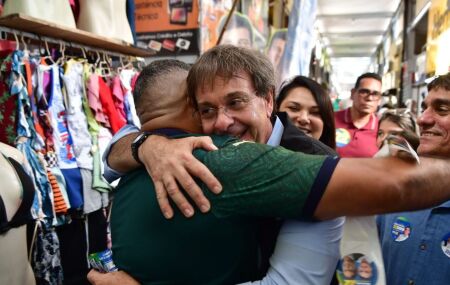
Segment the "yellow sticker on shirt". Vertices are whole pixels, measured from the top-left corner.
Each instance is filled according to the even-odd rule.
[[[336,129],[336,146],[339,147],[343,147],[347,145],[350,142],[351,138],[350,132],[344,128],[340,128]]]

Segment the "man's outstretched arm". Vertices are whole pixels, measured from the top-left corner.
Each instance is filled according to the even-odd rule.
[[[450,160],[421,157],[421,163],[417,165],[414,161],[393,157],[388,158],[367,159],[357,158],[353,159],[349,158],[341,159],[334,172],[322,198],[316,208],[314,216],[321,220],[342,216],[349,216],[366,215],[415,210],[426,208],[440,204],[450,199]]]

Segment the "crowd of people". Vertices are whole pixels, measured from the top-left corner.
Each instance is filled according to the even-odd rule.
[[[276,81],[273,64],[262,53],[230,45],[220,45],[207,51],[191,66],[177,60],[157,60],[145,67],[137,80],[133,94],[141,129],[126,125],[114,137],[104,156],[106,179],[110,182],[122,177],[114,193],[110,224],[111,228],[113,260],[120,271],[105,273],[92,270],[87,277],[92,284],[408,284],[448,284],[450,280],[449,220],[450,176],[450,74],[437,77],[428,86],[428,95],[424,100],[421,115],[417,118],[407,109],[386,110],[379,118],[376,113],[382,98],[380,76],[373,73],[361,74],[351,92],[352,106],[335,113],[329,96],[320,84],[305,76],[297,76],[285,82],[276,95]],[[374,225],[377,244],[354,252],[342,251],[350,232],[363,240],[366,236],[357,232],[353,217],[364,216],[360,222]],[[400,143],[411,147],[381,158],[380,150]],[[419,153],[419,163],[408,151]]]
[[[136,105],[143,124],[141,130],[129,128],[114,137],[107,161],[107,176],[110,180],[125,174],[117,190],[111,219],[114,259],[122,271],[106,274],[91,271],[90,278],[94,284],[113,283],[116,278],[147,284],[164,281],[172,284],[236,284],[244,282],[259,284],[330,284],[339,264],[349,276],[348,261],[353,260],[353,277],[336,279],[340,282],[364,282],[374,284],[384,270],[369,257],[356,253],[342,257],[341,265],[339,248],[345,221],[341,216],[358,216],[404,211],[400,214],[379,215],[378,220],[387,284],[402,284],[409,282],[416,284],[444,284],[449,278],[446,266],[434,267],[430,258],[426,264],[442,278],[437,281],[430,277],[430,271],[411,269],[400,256],[430,254],[442,265],[448,263],[444,248],[431,246],[444,243],[445,233],[437,233],[427,241],[429,245],[419,245],[427,231],[427,223],[413,220],[415,213],[434,213],[436,223],[443,222],[448,198],[446,149],[445,108],[449,102],[449,75],[438,77],[429,86],[429,94],[424,103],[424,112],[419,118],[420,134],[413,114],[403,110],[389,110],[379,120],[375,113],[381,100],[381,78],[372,72],[359,76],[352,92],[353,106],[334,115],[330,98],[319,84],[306,77],[298,76],[283,84],[276,99],[273,68],[266,57],[244,48],[222,45],[207,51],[190,69],[175,61],[153,62],[144,70],[135,90]],[[390,136],[401,136],[415,148],[420,135],[420,164],[408,157],[399,156],[372,159],[380,147],[389,143]],[[157,97],[161,111],[147,107]],[[192,131],[198,134],[200,125],[203,133],[212,137],[191,136]],[[187,262],[173,262],[181,256],[188,257]],[[447,230],[445,225],[433,225],[433,229]],[[394,227],[403,238],[397,240],[393,233]],[[224,135],[230,135],[244,141],[237,142]],[[191,112],[190,123],[186,118],[186,112]],[[411,256],[410,261],[426,258]],[[184,97],[185,83],[187,87],[187,101]],[[174,88],[175,82],[180,82],[180,88]],[[202,213],[196,213],[194,203]],[[418,212],[407,211],[425,209]]]

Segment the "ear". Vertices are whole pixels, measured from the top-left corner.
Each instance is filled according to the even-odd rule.
[[[269,91],[268,96],[267,95],[265,99],[266,101],[266,114],[268,118],[271,118],[273,112],[274,106],[274,93],[273,89]]]
[[[354,88],[352,88],[351,91],[351,97],[350,97],[354,102],[354,98],[356,93],[356,89]]]

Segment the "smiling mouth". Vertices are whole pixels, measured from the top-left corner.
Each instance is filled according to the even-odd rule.
[[[439,133],[427,132],[422,132],[420,136],[421,138],[424,137],[429,137],[440,136],[440,134]]]

